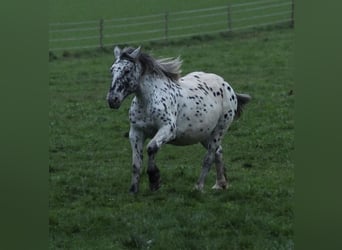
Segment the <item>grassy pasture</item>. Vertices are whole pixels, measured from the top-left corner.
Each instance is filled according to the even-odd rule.
[[[145,165],[141,180],[140,193],[134,196],[128,194],[131,171],[131,152],[128,140],[125,135],[129,128],[127,113],[131,98],[125,101],[120,110],[114,111],[108,108],[105,98],[110,81],[109,67],[113,60],[112,52],[92,52],[76,54],[72,57],[60,58],[50,62],[50,110],[49,114],[50,138],[50,189],[49,206],[50,249],[293,249],[294,164],[292,154],[294,150],[293,33],[292,29],[278,29],[280,30],[252,32],[233,37],[216,36],[205,39],[195,38],[167,46],[155,46],[147,45],[143,48],[157,57],[172,57],[181,55],[183,60],[183,73],[199,70],[214,72],[224,77],[237,92],[252,94],[253,98],[242,117],[232,125],[223,142],[224,157],[231,186],[228,191],[218,192],[210,189],[215,180],[214,167],[208,175],[204,194],[191,190],[199,175],[204,151],[200,145],[181,147],[166,145],[161,149],[157,157],[157,164],[160,168],[163,184],[161,189],[153,193],[149,191]]]
[[[171,1],[167,0],[129,0],[125,1],[113,0],[100,0],[96,1],[88,0],[76,0],[72,1],[64,0],[49,0],[49,19],[50,23],[67,22],[79,22],[93,20],[98,20],[101,18],[107,19],[131,17],[149,15],[164,13],[166,11],[173,12],[196,9],[207,8],[215,6],[227,5],[229,3],[225,0],[213,0],[209,1],[205,0],[175,0]],[[239,3],[263,1],[264,0],[252,0],[248,1],[244,0],[235,0],[230,3]],[[275,0],[281,3],[289,0]]]

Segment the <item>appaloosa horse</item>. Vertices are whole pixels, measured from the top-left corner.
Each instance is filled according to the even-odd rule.
[[[158,60],[145,53],[141,52],[141,48],[126,48],[122,50],[116,46],[114,50],[115,62],[111,67],[112,81],[107,97],[110,108],[118,109],[125,98],[130,94],[135,93],[129,112],[130,126],[129,138],[132,150],[132,178],[130,192],[137,194],[143,157],[143,146],[146,138],[152,138],[147,146],[148,160],[147,172],[149,176],[150,188],[153,192],[160,187],[160,174],[155,162],[155,155],[162,145],[166,143],[177,145],[186,145],[201,143],[207,150],[202,167],[202,171],[195,187],[199,190],[203,189],[205,178],[212,164],[216,163],[217,178],[213,189],[224,189],[229,186],[224,172],[221,143],[225,133],[233,121],[242,112],[242,108],[251,98],[248,94],[236,94],[231,86],[220,76],[202,72],[193,72],[183,77],[180,77],[181,62],[179,58],[173,59],[167,58]]]

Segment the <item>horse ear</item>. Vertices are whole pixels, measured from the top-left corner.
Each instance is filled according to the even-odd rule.
[[[114,55],[116,59],[119,59],[121,53],[121,49],[117,46],[115,46],[114,51]]]
[[[140,46],[131,53],[130,54],[129,56],[133,59],[136,59],[140,54],[141,46]]]

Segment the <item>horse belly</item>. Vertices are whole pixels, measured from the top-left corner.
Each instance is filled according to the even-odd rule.
[[[197,133],[193,131],[190,130],[186,131],[177,133],[177,135],[175,139],[169,142],[171,144],[181,146],[192,145],[206,140],[210,134],[210,133],[199,132]]]
[[[210,113],[209,112],[205,113],[199,113],[196,109],[195,113],[181,113],[177,120],[176,129],[176,138],[170,143],[177,145],[189,145],[204,141],[209,137],[217,125],[220,115],[217,110]]]

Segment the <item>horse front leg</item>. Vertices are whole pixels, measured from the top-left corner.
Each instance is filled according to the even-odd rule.
[[[175,126],[169,125],[171,126],[165,126],[159,129],[155,136],[153,138],[149,143],[147,146],[148,158],[149,156],[148,163],[148,167],[147,172],[149,177],[150,189],[151,191],[155,191],[159,189],[161,184],[160,176],[160,172],[155,163],[155,157],[158,151],[162,145],[166,143],[175,138]]]
[[[149,157],[148,162],[148,166],[147,173],[149,177],[150,190],[153,191],[155,191],[159,189],[161,185],[160,172],[155,163],[155,158],[156,152],[155,152],[148,150],[148,155]]]
[[[145,139],[143,132],[132,127],[131,128],[129,133],[129,137],[132,150],[132,175],[131,186],[129,191],[132,193],[137,193],[139,189],[139,183],[143,158],[143,151],[144,137]]]

